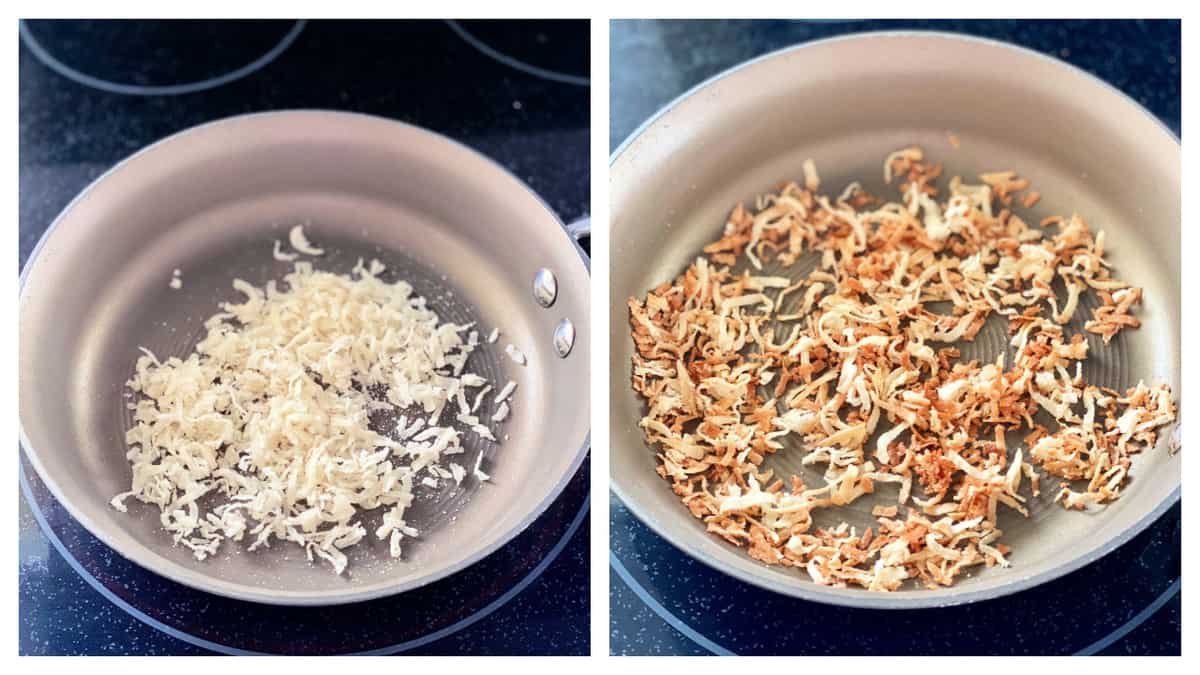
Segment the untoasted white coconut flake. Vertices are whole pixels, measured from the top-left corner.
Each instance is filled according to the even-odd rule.
[[[513,345],[510,344],[506,346],[505,350],[511,360],[519,365],[524,366],[526,365],[527,361],[526,357],[523,352]]]
[[[510,411],[507,402],[501,402],[498,408],[491,418],[495,422],[500,422],[506,419]]]
[[[138,350],[142,352],[152,363],[156,365],[162,364],[155,354],[148,349],[144,347],[139,346]]]
[[[517,386],[515,382],[510,380],[503,387],[494,398],[494,403],[498,404],[502,403],[508,399],[514,391]]]
[[[480,406],[484,396],[494,388],[489,384],[481,389],[476,395],[471,407],[471,412],[474,413]]]
[[[457,484],[461,484],[466,472],[463,466],[456,463],[450,463],[449,466],[453,478]]]
[[[472,474],[480,481],[489,481],[490,477],[487,473],[483,472],[481,468],[483,458],[483,454],[481,452],[477,457]]]
[[[299,257],[298,254],[284,252],[281,247],[281,242],[278,240],[274,240],[272,255],[275,260],[285,262],[290,262],[294,261]]]
[[[465,374],[459,379],[464,387],[479,387],[484,385],[487,383],[487,379],[475,374]]]
[[[182,280],[178,277],[173,277],[168,284],[171,289],[177,290],[182,288]]]
[[[454,384],[455,399],[461,415],[465,415],[470,413],[470,405],[467,400],[465,392],[465,387],[460,379],[459,381]]]
[[[122,513],[127,513],[127,508],[124,503],[125,499],[126,499],[134,494],[131,490],[126,492],[123,492],[113,497],[110,501],[110,505],[115,509]]]
[[[493,328],[486,339],[486,342],[490,344],[495,343],[498,339],[500,332],[498,328]]]
[[[324,254],[324,250],[313,245],[307,238],[303,230],[303,225],[296,225],[289,230],[289,242],[292,248],[301,253],[308,255],[319,256]]]

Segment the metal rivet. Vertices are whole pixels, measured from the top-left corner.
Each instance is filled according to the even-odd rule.
[[[556,351],[559,356],[565,358],[571,351],[573,347],[575,339],[575,330],[573,324],[567,319],[563,319],[557,326],[553,335],[553,343]]]
[[[557,293],[557,280],[553,273],[548,269],[542,267],[536,274],[533,281],[533,294],[538,303],[544,307],[550,307],[555,301]]]

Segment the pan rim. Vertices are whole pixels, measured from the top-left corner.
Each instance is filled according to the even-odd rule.
[[[425,586],[448,577],[483,559],[508,543],[542,515],[559,496],[578,471],[590,449],[590,427],[563,475],[543,499],[510,529],[452,564],[402,582],[383,581],[351,590],[303,591],[271,590],[219,579],[183,566],[142,545],[131,547],[120,545],[90,517],[64,496],[56,480],[48,474],[33,444],[25,433],[24,422],[18,413],[18,439],[23,453],[48,489],[70,515],[106,546],[143,569],[194,589],[237,600],[284,606],[328,606],[355,603],[394,595]],[[590,258],[541,196],[499,162],[455,139],[413,124],[376,115],[330,109],[301,108],[253,112],[225,117],[183,129],[147,145],[121,160],[93,180],[62,209],[42,234],[25,263],[18,278],[18,298],[25,295],[31,271],[48,240],[73,209],[104,181],[143,156],[183,137],[202,132],[212,127],[279,118],[311,117],[366,121],[373,124],[393,125],[410,133],[425,135],[466,152],[513,181],[545,211],[558,226],[559,234],[571,244],[579,257],[590,284]]]
[[[1181,499],[1181,478],[1166,497],[1129,527],[1101,544],[1063,564],[1038,573],[1016,578],[1002,584],[978,590],[937,592],[923,591],[921,596],[907,597],[855,589],[838,589],[809,582],[784,585],[773,584],[763,576],[747,569],[729,568],[715,557],[690,545],[692,537],[670,530],[629,497],[610,471],[610,490],[637,519],[681,552],[717,571],[759,588],[795,598],[826,604],[866,609],[917,609],[956,606],[1007,596],[1036,587],[1075,571],[1107,555],[1142,532]],[[878,30],[853,33],[790,45],[745,61],[700,82],[662,107],[630,133],[610,155],[610,173],[626,150],[659,121],[685,101],[718,82],[766,61],[786,56],[801,50],[844,42],[874,41],[883,38],[929,38],[973,44],[1035,57],[1075,75],[1082,75],[1091,85],[1100,85],[1146,116],[1177,145],[1181,146],[1180,138],[1160,119],[1134,99],[1103,79],[1075,65],[1022,46],[994,39],[938,30]]]
[[[910,29],[876,30],[857,32],[798,43],[780,48],[739,63],[704,80],[688,89],[662,106],[625,137],[621,144],[610,153],[609,166],[614,165],[622,153],[659,119],[674,110],[679,104],[713,84],[759,63],[803,49],[837,43],[882,38],[927,37],[966,42],[971,42],[1012,51],[1039,58],[1083,76],[1121,97],[1157,124],[1177,145],[1181,145],[1181,139],[1160,119],[1144,107],[1141,103],[1107,81],[1073,64],[1015,43],[962,33],[934,30]]]

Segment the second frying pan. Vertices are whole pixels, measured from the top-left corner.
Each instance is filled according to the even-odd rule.
[[[913,588],[887,594],[817,585],[801,570],[764,565],[706,532],[655,472],[656,459],[637,426],[645,408],[630,386],[632,345],[626,301],[679,274],[720,232],[730,208],[791,180],[801,180],[804,159],[815,159],[823,185],[837,188],[859,179],[870,193],[895,198],[880,176],[883,156],[914,143],[944,165],[947,177],[1016,168],[1044,197],[1032,212],[1039,216],[1077,211],[1108,236],[1110,259],[1121,276],[1146,289],[1140,330],[1125,331],[1105,349],[1097,341],[1083,371],[1085,380],[1122,389],[1144,378],[1149,383],[1165,382],[1180,397],[1180,147],[1177,140],[1141,107],[1096,78],[1043,55],[995,42],[937,33],[878,33],[818,42],[778,52],[737,67],[690,91],[648,122],[615,153],[611,163],[610,416],[612,489],[637,517],[688,555],[749,583],[808,600],[872,608],[913,608],[965,603],[1006,594],[1047,582],[1107,553],[1143,529],[1180,497],[1180,457],[1165,447],[1179,436],[1178,424],[1164,430],[1159,447],[1136,458],[1124,497],[1096,515],[1068,512],[1052,502],[1052,489],[1032,503],[1030,519],[1007,513],[999,522],[1013,551],[1011,568],[980,569],[951,587],[931,591]],[[820,485],[820,468],[800,466],[799,459],[782,452],[767,461],[785,475],[799,473]],[[869,525],[872,505],[895,501],[894,491],[884,491],[852,503],[852,522]],[[965,357],[993,356],[1004,336],[981,334]],[[950,132],[961,142],[957,149],[948,141]]]

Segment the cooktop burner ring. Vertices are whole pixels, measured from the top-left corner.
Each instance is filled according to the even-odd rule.
[[[506,66],[533,76],[556,82],[585,87],[590,87],[590,78],[538,67],[507,55],[490,46],[466,30],[458,21],[448,19],[444,21],[456,35],[484,55]]]
[[[674,639],[703,653],[716,655],[849,653],[839,641],[830,652],[797,650],[797,644],[784,640],[756,640],[747,632],[763,626],[761,614],[781,616],[790,612],[816,612],[818,621],[846,613],[855,614],[842,629],[853,630],[885,616],[891,610],[859,610],[794,599],[739,582],[726,583],[723,573],[688,558],[627,512],[619,500],[611,498],[613,514],[609,562],[613,597],[625,596],[633,608],[620,610],[626,619],[623,628],[610,634],[616,645],[624,643],[630,654],[646,654],[642,631],[666,630],[677,634]],[[1101,654],[1162,613],[1181,591],[1180,571],[1161,574],[1134,589],[1132,595],[1113,605],[1110,621],[1074,624],[1049,653],[1080,656]],[[1168,541],[1154,533],[1153,528],[1178,526],[1179,515],[1165,514],[1152,528],[1092,566],[1102,566],[1091,574],[1075,572],[1063,582],[1080,588],[1097,576],[1109,578],[1113,569],[1133,568],[1149,554],[1157,554]],[[973,611],[1010,611],[1014,603],[1037,607],[1042,602],[1056,602],[1055,589],[1044,586],[1027,592],[1023,601],[1011,597],[950,608],[960,618]],[[888,617],[898,620],[897,631],[911,631],[916,624],[924,625],[924,617],[934,622],[944,609],[904,610]],[[702,619],[695,607],[712,608],[756,605],[762,601],[761,609],[737,619]],[[1037,626],[998,634],[998,641],[1025,645]],[[954,654],[993,653],[996,649],[987,641],[979,641]],[[649,642],[670,653],[671,638],[654,638]],[[936,639],[912,653],[932,653]],[[1071,603],[1072,614],[1088,609],[1085,603]],[[901,653],[885,651],[876,643],[871,653]],[[724,612],[711,611],[705,616],[720,617]],[[698,593],[685,590],[690,587],[706,589]],[[633,619],[643,609],[650,615]],[[934,628],[944,628],[944,623],[958,620],[940,621]]]
[[[139,584],[124,583],[112,586],[73,550],[71,530],[85,530],[67,514],[65,538],[59,534],[64,524],[52,525],[50,514],[43,509],[42,499],[48,499],[54,508],[63,510],[22,457],[19,478],[20,488],[37,524],[53,549],[83,581],[119,610],[161,633],[196,647],[227,655],[267,655],[288,653],[279,649],[251,647],[244,639],[219,640],[196,631],[156,611],[154,607],[138,599],[127,597],[127,591]],[[537,562],[515,578],[485,604],[436,628],[395,642],[384,639],[372,639],[375,644],[331,652],[316,650],[313,654],[350,655],[391,655],[406,652],[446,638],[477,623],[506,605],[535,583],[568,546],[590,513],[590,496],[585,493],[573,515],[559,521],[565,528],[554,536],[548,549],[538,555]],[[179,591],[186,595],[184,602],[202,601],[217,604],[244,604],[249,612],[268,616],[296,609],[233,601],[179,586]],[[342,607],[362,608],[364,612],[372,602],[384,606],[398,602],[399,595],[351,605],[299,609],[316,613],[341,611]],[[150,572],[141,572],[147,576],[147,582],[176,587],[175,582],[163,580]],[[589,479],[582,470],[571,479],[586,485]],[[550,510],[560,507],[570,511],[570,504],[556,502]],[[559,500],[571,500],[565,493]],[[137,567],[132,563],[124,562],[124,566]]]
[[[24,20],[19,20],[19,38],[35,57],[44,65],[60,75],[79,84],[110,93],[137,96],[170,96],[187,94],[212,89],[246,77],[271,63],[290,47],[304,29],[307,20],[297,20],[275,46],[258,58],[239,68],[218,76],[191,82],[167,85],[138,85],[111,81],[90,75],[68,65],[57,58],[37,39]]]

